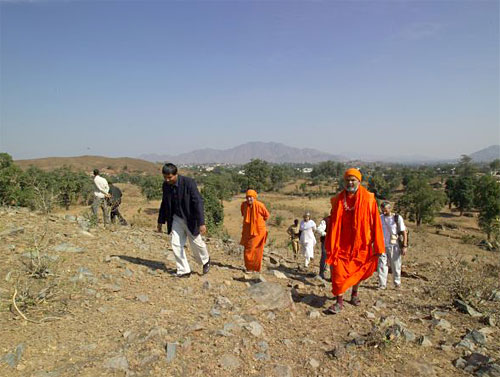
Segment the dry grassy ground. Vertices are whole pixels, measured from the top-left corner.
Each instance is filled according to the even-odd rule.
[[[83,218],[87,208],[76,208],[47,217],[22,210],[0,209],[0,251],[4,260],[0,267],[0,376],[390,376],[466,376],[472,374],[453,366],[456,359],[478,352],[498,362],[500,357],[499,302],[492,300],[492,293],[499,288],[499,255],[461,241],[480,236],[474,218],[460,217],[445,210],[436,220],[437,226],[422,226],[419,230],[411,225],[411,248],[404,260],[403,289],[376,291],[376,275],[363,283],[360,293],[361,307],[347,305],[340,315],[328,316],[321,312],[333,302],[329,285],[315,278],[318,258],[309,270],[298,270],[301,261],[293,261],[285,247],[287,240],[285,231],[292,219],[309,209],[315,220],[329,210],[329,198],[310,200],[272,194],[260,196],[271,210],[270,239],[275,240],[267,249],[263,278],[291,292],[294,306],[275,310],[259,310],[248,289],[256,282],[244,275],[241,251],[236,242],[225,243],[217,239],[207,240],[214,267],[207,276],[200,275],[201,267],[190,261],[195,273],[188,280],[174,277],[175,267],[167,236],[154,233],[159,202],[146,202],[133,185],[120,185],[124,193],[122,211],[132,227],[113,226],[105,230],[101,225],[88,229],[68,214]],[[235,241],[239,240],[241,217],[239,210],[242,196],[225,204],[225,227]],[[452,301],[459,295],[482,313],[477,318],[458,311]],[[468,332],[480,329],[485,344],[457,345]],[[394,316],[415,338],[386,333],[387,328],[394,329]],[[33,259],[30,251],[38,250],[48,258]],[[282,225],[273,225],[277,214],[283,217]],[[283,272],[287,278],[275,277],[273,270]]]

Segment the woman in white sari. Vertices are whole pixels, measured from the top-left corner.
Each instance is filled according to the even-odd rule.
[[[314,221],[310,217],[310,212],[305,213],[300,225],[300,232],[301,230],[300,241],[301,245],[303,254],[305,258],[305,267],[308,267],[311,259],[313,259],[314,255],[314,247],[316,243],[316,239],[314,233],[316,230],[316,225]]]

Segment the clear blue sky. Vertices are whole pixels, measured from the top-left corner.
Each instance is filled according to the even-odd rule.
[[[175,154],[205,147],[223,149],[250,141],[274,141],[293,146],[315,148],[326,152],[347,154],[351,152],[386,155],[425,155],[431,157],[454,157],[500,143],[499,1],[280,1],[0,1],[1,54],[0,109],[0,150],[10,153],[16,159],[52,156],[73,156],[85,154],[134,157],[142,153]]]

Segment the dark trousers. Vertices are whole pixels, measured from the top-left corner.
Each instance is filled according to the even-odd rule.
[[[321,237],[321,249],[320,268],[319,275],[323,278],[324,278],[324,274],[326,270],[326,258],[325,241],[324,237]]]
[[[110,203],[111,208],[110,215],[111,222],[114,223],[116,222],[117,217],[121,225],[127,225],[127,223],[119,211],[119,206],[121,203],[121,199],[117,200],[112,203]]]

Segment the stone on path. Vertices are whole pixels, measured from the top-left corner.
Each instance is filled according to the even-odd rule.
[[[293,307],[293,302],[291,296],[290,291],[284,288],[280,285],[276,283],[261,282],[251,286],[247,290],[251,298],[256,301],[260,310],[269,310],[282,309],[290,307]]]
[[[169,363],[173,361],[174,360],[176,355],[177,343],[167,343],[166,348],[166,353],[167,353],[166,357],[166,361]]]
[[[108,359],[104,362],[104,367],[110,369],[122,370],[127,371],[129,367],[127,358],[123,355],[119,355]]]
[[[223,369],[228,370],[232,370],[237,369],[240,365],[240,360],[236,356],[229,354],[224,354],[219,360],[219,364]]]

